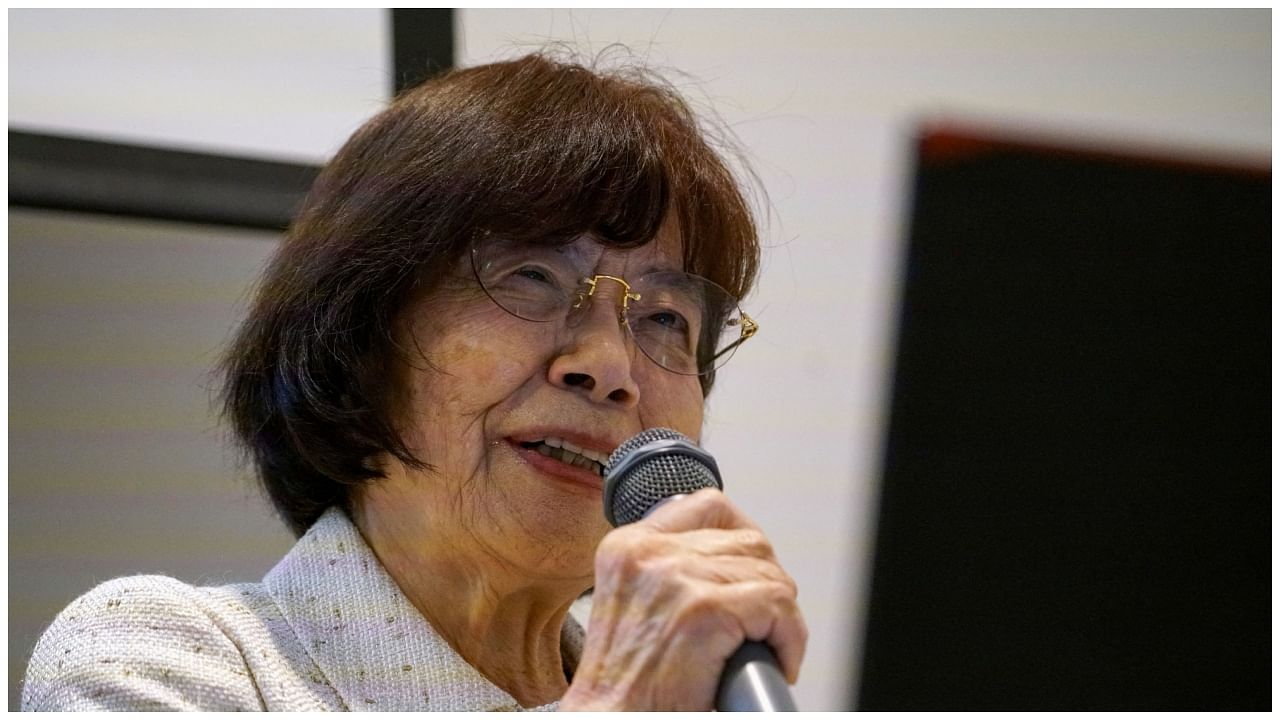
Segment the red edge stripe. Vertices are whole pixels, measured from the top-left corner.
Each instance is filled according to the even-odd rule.
[[[1205,172],[1212,172],[1269,178],[1271,173],[1270,158],[1262,159],[1240,155],[1235,157],[1183,148],[1157,148],[1139,143],[1104,145],[1100,143],[1093,144],[1044,134],[1039,136],[1022,131],[933,122],[921,126],[918,136],[918,151],[921,166],[945,165],[972,159],[986,154],[1015,152],[1074,159]]]

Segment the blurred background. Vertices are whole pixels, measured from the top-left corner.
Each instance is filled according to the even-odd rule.
[[[205,585],[257,580],[293,543],[227,445],[212,407],[212,364],[245,307],[250,289],[313,172],[401,86],[440,69],[513,57],[557,41],[591,56],[615,43],[670,78],[702,112],[715,112],[735,132],[768,196],[760,205],[766,251],[758,290],[744,305],[763,328],[720,375],[710,403],[704,442],[720,462],[731,497],[762,525],[797,582],[812,638],[796,697],[802,710],[851,710],[859,696],[904,272],[919,128],[937,121],[1248,166],[1269,172],[1271,144],[1271,11],[1068,11],[256,10],[9,10],[9,700],[15,710],[27,658],[41,631],[67,603],[97,583],[122,574],[162,573]]]

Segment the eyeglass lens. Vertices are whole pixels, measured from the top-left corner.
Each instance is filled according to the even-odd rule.
[[[722,365],[733,354],[721,352],[742,338],[742,322],[737,302],[729,293],[707,279],[680,271],[657,271],[627,281],[632,292],[641,297],[627,301],[626,322],[638,347],[657,364],[676,373],[694,375],[708,372]],[[478,281],[494,302],[515,316],[541,322],[563,319],[592,289],[582,281],[592,273],[577,266],[562,247],[490,240],[473,250],[473,264]],[[604,289],[612,282],[601,279],[598,294],[612,298],[624,288]]]

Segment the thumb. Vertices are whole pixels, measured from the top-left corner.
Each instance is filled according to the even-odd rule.
[[[672,497],[659,503],[649,515],[634,524],[660,532],[674,533],[700,529],[720,529],[759,528],[719,490],[714,488],[705,488],[692,494]]]

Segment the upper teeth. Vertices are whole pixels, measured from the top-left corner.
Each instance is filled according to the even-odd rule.
[[[537,449],[544,455],[550,456],[569,464],[593,471],[599,475],[603,473],[603,467],[608,457],[601,453],[579,447],[569,442],[559,438],[545,438]]]
[[[608,455],[591,450],[582,448],[566,440],[554,437],[548,437],[541,440],[547,445],[557,448],[562,448],[571,452],[585,457],[601,464],[606,463]]]

